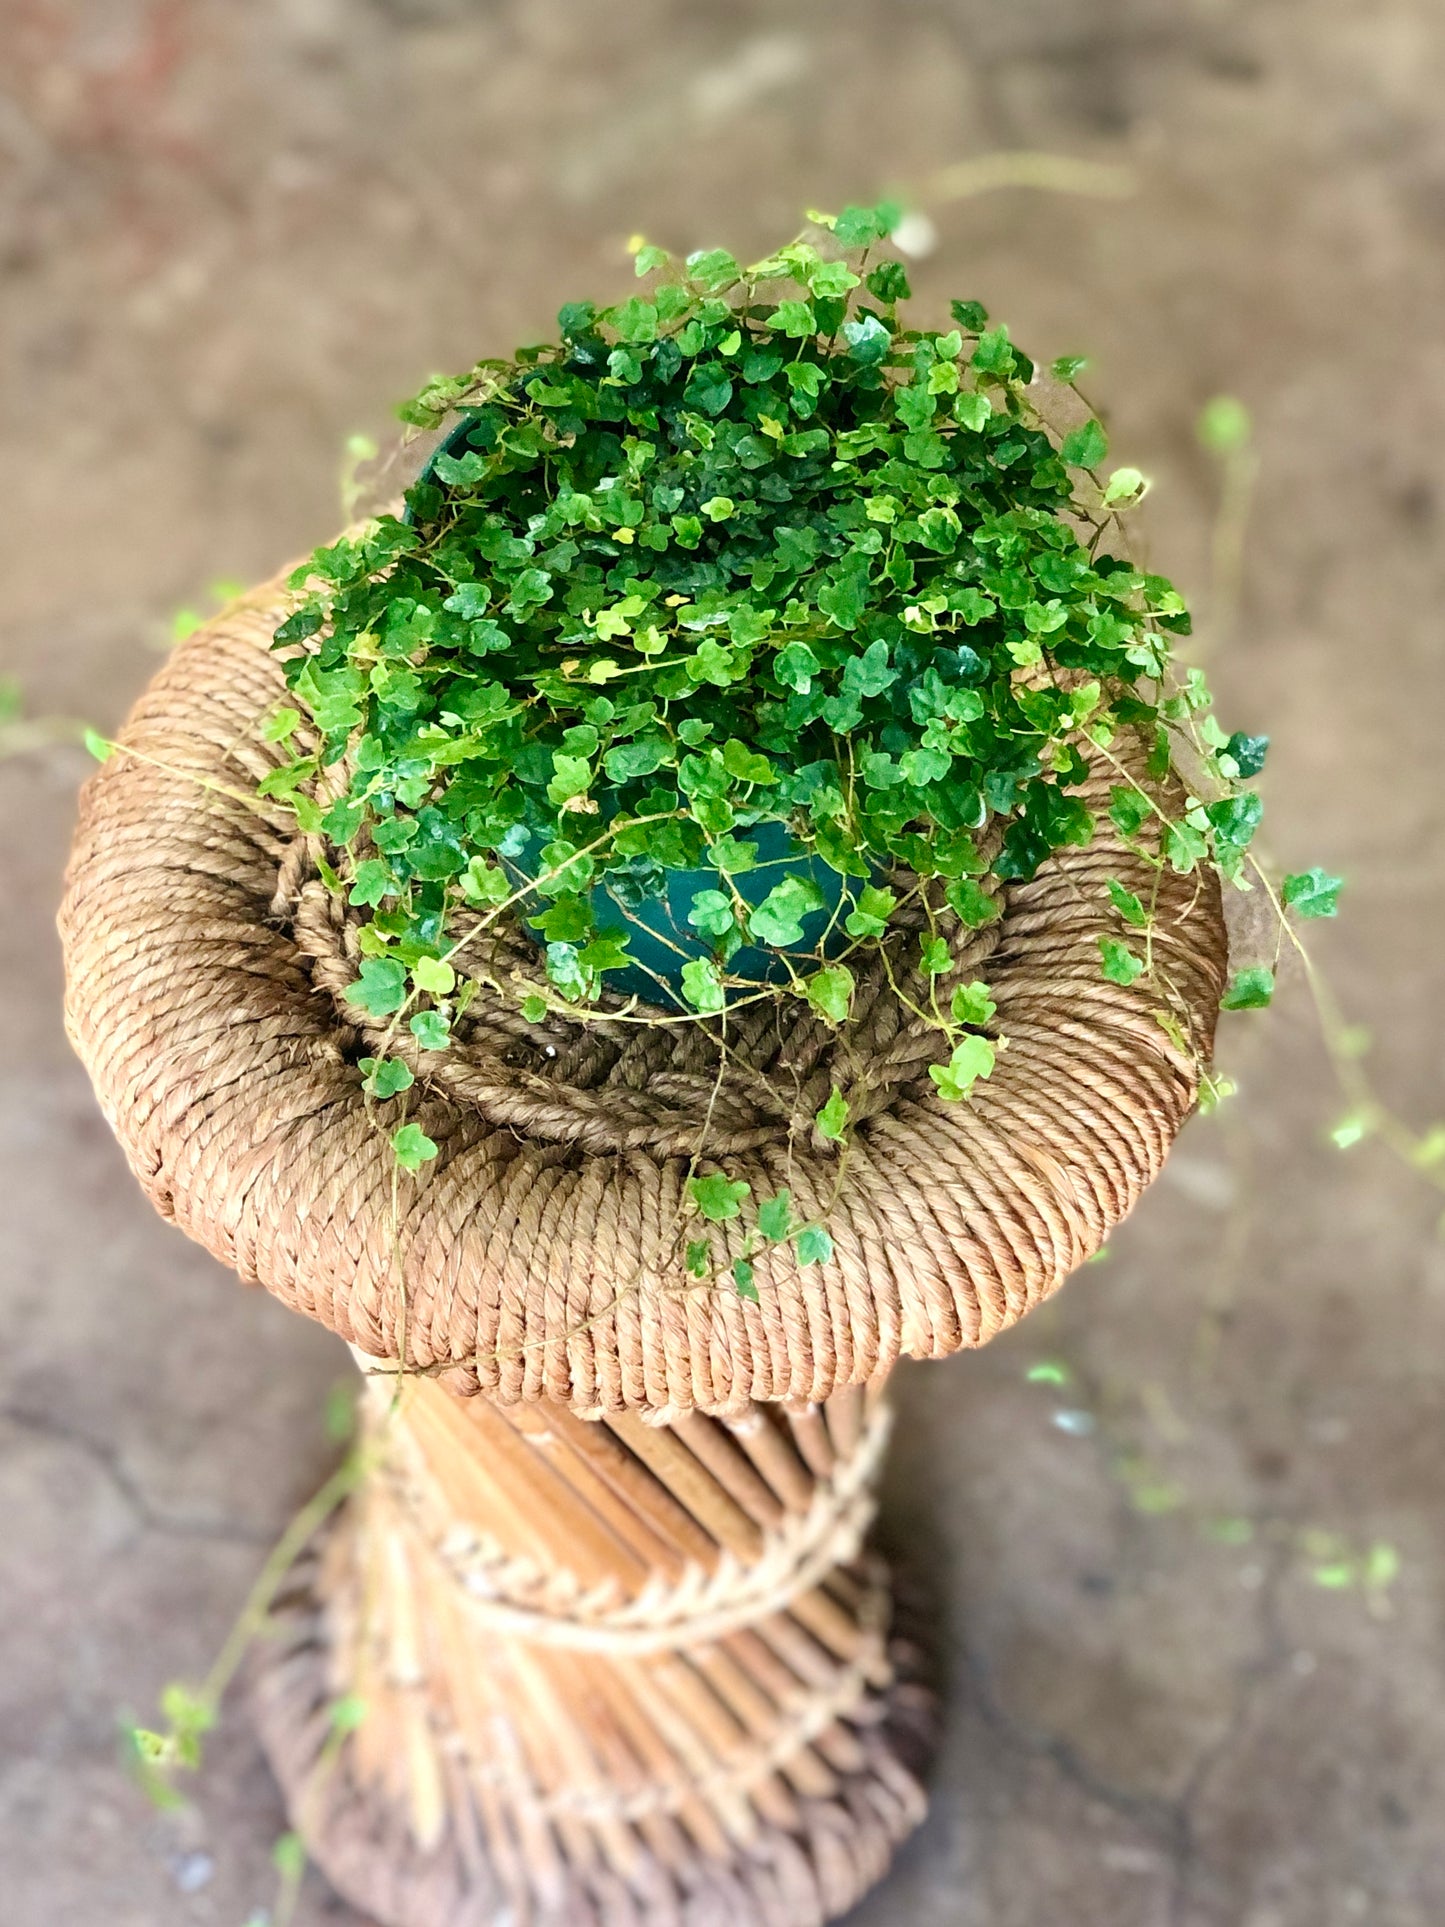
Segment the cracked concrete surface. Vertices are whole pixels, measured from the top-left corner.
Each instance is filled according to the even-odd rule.
[[[1203,596],[1215,481],[1190,426],[1209,394],[1235,391],[1255,409],[1262,469],[1239,620],[1208,656],[1229,719],[1274,733],[1267,827],[1277,856],[1349,874],[1348,915],[1316,945],[1346,1007],[1371,1025],[1377,1083],[1417,1123],[1441,1116],[1442,807],[1437,744],[1445,680],[1439,447],[1445,427],[1445,49],[1433,0],[1097,0],[1066,13],[1048,0],[626,0],[602,13],[575,0],[26,1],[7,22],[0,109],[0,427],[6,454],[2,650],[33,711],[116,721],[164,647],[170,614],[220,576],[255,576],[332,529],[340,446],[427,373],[535,334],[563,297],[623,287],[622,237],[762,250],[808,205],[862,197],[995,148],[1046,148],[1130,165],[1139,191],[1116,202],[1015,192],[933,207],[940,243],[914,274],[924,296],[980,295],[1038,352],[1089,351],[1117,453],[1152,474],[1151,555]],[[1323,1138],[1338,1109],[1297,980],[1270,1018],[1231,1020],[1222,1047],[1242,1099],[1189,1129],[1167,1174],[1103,1262],[989,1352],[904,1373],[885,1532],[930,1612],[947,1717],[930,1821],[856,1919],[870,1927],[1436,1927],[1445,1916],[1440,1419],[1445,1381],[1445,1256],[1429,1191],[1369,1143],[1342,1157]],[[82,754],[62,744],[3,761],[7,1050],[0,1137],[10,1224],[0,1382],[0,1911],[8,1927],[231,1927],[270,1902],[278,1802],[243,1718],[224,1724],[188,1814],[154,1816],[116,1768],[116,1717],[208,1665],[271,1539],[328,1465],[321,1405],[346,1363],[337,1344],[236,1283],[148,1213],[63,1042],[52,918]],[[1388,1545],[1400,1572],[1372,1591],[1319,1584],[1322,1570]],[[311,1879],[298,1926],[353,1919]],[[1067,1366],[1067,1385],[1028,1381],[1041,1359]]]

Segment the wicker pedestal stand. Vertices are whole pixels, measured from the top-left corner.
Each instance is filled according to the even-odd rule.
[[[589,1424],[556,1405],[499,1409],[420,1385],[393,1419],[381,1401],[382,1464],[297,1581],[280,1642],[266,1653],[257,1696],[263,1734],[297,1820],[338,1885],[389,1922],[812,1922],[839,1914],[884,1872],[896,1842],[923,1816],[917,1769],[928,1708],[889,1629],[887,1573],[861,1546],[889,1415],[877,1395],[849,1391],[789,1419],[762,1407],[729,1424],[695,1415],[673,1427],[648,1427],[630,1414]],[[330,1708],[340,1693],[360,1694],[367,1713],[340,1762],[329,1760]]]
[[[159,1209],[241,1273],[341,1333],[368,1367],[369,1473],[295,1572],[257,1672],[258,1717],[296,1825],[338,1888],[385,1927],[798,1927],[835,1918],[875,1881],[924,1809],[918,1771],[928,1707],[891,1625],[887,1577],[864,1542],[888,1420],[882,1380],[899,1355],[934,1356],[986,1341],[1054,1289],[1135,1203],[1192,1105],[1225,967],[1216,889],[1166,871],[1157,884],[1156,978],[1170,993],[1166,1027],[1153,989],[1102,980],[1097,938],[1114,930],[1104,879],[1152,891],[1154,874],[1102,834],[1011,890],[988,931],[951,935],[956,970],[987,975],[1008,1049],[968,1105],[942,1105],[925,1074],[934,1044],[882,981],[862,985],[849,1035],[804,1017],[785,1035],[735,1031],[720,1075],[716,1040],[662,1026],[521,1024],[514,996],[479,994],[442,1058],[416,1056],[412,1114],[441,1149],[433,1166],[400,1179],[357,1064],[378,1042],[340,995],[355,973],[355,930],[324,880],[325,851],[254,793],[273,756],[256,727],[284,692],[269,640],[283,596],[273,583],[181,646],[137,705],[116,754],[87,785],[63,915],[70,1031],[135,1171]],[[685,1179],[705,1121],[709,1148],[763,1197],[787,1183],[803,1216],[826,1215],[835,1256],[803,1269],[781,1245],[757,1262],[757,1303],[689,1276],[677,1236]],[[797,1123],[845,1080],[858,1125],[847,1161]],[[361,1723],[339,1739],[330,1710],[343,1696],[365,1702]],[[487,961],[496,982],[527,941],[514,931]],[[798,1100],[782,1110],[761,1093],[783,1080]]]

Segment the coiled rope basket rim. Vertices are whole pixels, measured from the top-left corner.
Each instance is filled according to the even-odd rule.
[[[254,799],[255,783],[281,756],[259,739],[258,723],[286,694],[270,635],[288,602],[282,574],[226,611],[175,650],[134,706],[113,756],[85,784],[60,919],[67,975],[66,1026],[135,1173],[158,1209],[229,1266],[377,1359],[507,1403],[549,1399],[579,1412],[738,1413],[752,1400],[818,1401],[909,1356],[938,1356],[981,1344],[1016,1321],[1100,1246],[1156,1174],[1195,1100],[1226,972],[1227,946],[1216,880],[1155,871],[1123,846],[1102,810],[1117,772],[1101,766],[1084,792],[1101,814],[1091,846],[1057,852],[1029,883],[1004,886],[1002,919],[955,961],[988,977],[1006,1049],[966,1104],[943,1103],[918,1062],[890,1080],[876,1109],[863,1102],[839,1188],[836,1147],[802,1140],[786,1119],[743,1120],[725,1165],[762,1197],[789,1183],[799,1213],[824,1215],[835,1247],[828,1263],[800,1267],[785,1246],[757,1254],[757,1302],[686,1273],[677,1236],[689,1160],[676,1135],[646,1121],[664,1051],[626,1088],[625,1064],[586,1115],[606,1118],[609,1087],[645,1122],[599,1144],[595,1121],[575,1129],[576,1091],[538,1088],[535,1055],[509,1073],[507,1052],[491,1054],[487,1076],[420,1072],[407,1112],[440,1147],[431,1165],[401,1176],[356,1062],[369,1043],[338,990],[350,968],[300,914],[307,860],[286,810]],[[1120,934],[1104,885],[1111,876],[1156,902],[1154,954],[1190,1048],[1170,1039],[1148,978],[1126,987],[1101,977],[1099,937]]]

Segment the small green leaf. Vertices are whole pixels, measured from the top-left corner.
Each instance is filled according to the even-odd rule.
[[[506,901],[512,893],[512,886],[504,871],[488,862],[484,857],[476,856],[470,859],[466,870],[459,879],[462,894],[470,904],[479,907],[494,907]]]
[[[389,863],[375,858],[367,858],[357,864],[347,901],[353,906],[377,906],[387,895],[396,893],[397,888]]]
[[[201,1735],[212,1730],[216,1726],[217,1710],[213,1701],[194,1689],[177,1680],[166,1683],[160,1697],[161,1709],[178,1735]]]
[[[416,1123],[410,1122],[401,1126],[391,1137],[391,1145],[398,1164],[407,1171],[414,1172],[438,1154],[438,1145],[424,1133]]]
[[[1201,444],[1213,454],[1227,455],[1239,452],[1248,446],[1252,433],[1252,420],[1248,408],[1236,398],[1223,395],[1211,399],[1202,410],[1197,420],[1197,432]]]
[[[763,1202],[758,1209],[758,1229],[762,1236],[773,1242],[779,1242],[790,1236],[793,1226],[791,1194],[787,1188],[783,1188],[771,1198]]]
[[[1143,928],[1148,924],[1148,913],[1137,895],[1129,891],[1115,879],[1108,879],[1106,885],[1111,902],[1124,920],[1134,927]]]
[[[1164,849],[1172,869],[1182,874],[1189,874],[1208,853],[1208,843],[1202,832],[1193,824],[1186,822],[1170,823],[1165,833]]]
[[[1150,799],[1142,790],[1132,787],[1116,786],[1111,789],[1109,815],[1116,828],[1127,838],[1134,838],[1153,813]]]
[[[970,1033],[955,1046],[947,1065],[929,1065],[929,1074],[943,1101],[958,1102],[968,1097],[979,1080],[987,1078],[995,1068],[996,1054],[994,1045],[986,1038]]]
[[[429,1051],[440,1051],[446,1049],[450,1041],[450,1028],[446,1018],[442,1013],[432,1010],[415,1012],[410,1019],[408,1027],[422,1049]]]
[[[429,994],[445,996],[453,990],[456,980],[456,974],[453,966],[443,959],[432,957],[422,957],[413,965],[412,976],[417,989]]]
[[[819,886],[808,877],[793,874],[774,886],[762,903],[751,909],[748,914],[749,934],[758,942],[783,947],[799,944],[803,938],[803,918],[825,908],[825,900]]]
[[[670,752],[666,741],[661,736],[645,736],[635,740],[617,744],[608,751],[603,760],[605,772],[612,782],[622,784],[650,774],[661,768],[669,760]]]
[[[149,1765],[160,1765],[169,1761],[173,1751],[173,1743],[168,1737],[149,1729],[133,1726],[127,1730],[127,1738],[138,1759]]]
[[[819,1225],[810,1225],[802,1228],[795,1234],[794,1247],[798,1263],[804,1266],[828,1262],[833,1257],[834,1246],[832,1238],[826,1229]]]
[[[755,1280],[755,1268],[749,1259],[740,1257],[733,1262],[732,1275],[735,1287],[740,1297],[751,1302],[760,1302]]]
[[[547,1016],[548,1006],[546,998],[538,993],[532,992],[524,996],[521,1003],[521,1013],[525,1021],[535,1024],[541,1022]]]
[[[767,785],[776,783],[777,775],[767,758],[750,750],[738,740],[730,739],[724,746],[722,753],[724,769],[738,781]]]
[[[809,1003],[834,1027],[841,1026],[848,1017],[854,986],[854,975],[844,964],[823,967],[806,980],[805,989]]]
[[[728,406],[733,394],[733,383],[723,368],[715,364],[697,364],[689,377],[684,393],[684,401],[689,407],[697,409],[710,416],[720,416]]]
[[[84,732],[83,737],[85,747],[98,763],[105,763],[114,752],[117,745],[94,729],[87,727]]]
[[[1330,1131],[1331,1141],[1341,1150],[1349,1149],[1366,1138],[1371,1131],[1371,1119],[1365,1114],[1357,1112],[1348,1115]]]
[[[1055,380],[1065,383],[1072,383],[1088,364],[1086,357],[1079,355],[1057,357],[1051,364],[1051,372]]]
[[[781,302],[773,313],[774,325],[785,335],[804,340],[816,333],[817,325],[813,308],[809,303],[794,300]]]
[[[399,1059],[363,1057],[359,1061],[359,1067],[364,1074],[364,1088],[368,1094],[379,1099],[386,1099],[405,1091],[414,1085],[414,1076],[409,1066]]]
[[[726,1002],[726,995],[717,964],[711,958],[694,958],[683,964],[681,972],[681,984],[684,996],[689,1004],[701,1014],[714,1014],[724,1009]]]
[[[1274,975],[1272,969],[1266,966],[1257,965],[1244,968],[1235,974],[1221,999],[1221,1010],[1240,1010],[1267,1007],[1271,1001],[1274,989]]]
[[[956,1022],[977,1027],[985,1026],[996,1013],[996,1005],[986,984],[977,979],[965,986],[956,987],[951,1000],[951,1013]]]
[[[1145,971],[1145,962],[1121,939],[1101,935],[1098,940],[1102,961],[1102,971],[1105,979],[1123,986],[1132,985]]]
[[[800,641],[792,641],[780,650],[773,663],[773,671],[781,685],[803,695],[809,694],[814,680],[820,673],[821,664],[809,645]]]
[[[1002,324],[995,329],[980,334],[971,358],[971,364],[982,373],[1004,380],[1014,372],[1015,361],[1007,326]],[[959,318],[955,307],[955,318]]]
[[[910,297],[911,291],[906,272],[901,263],[886,260],[870,271],[866,278],[867,289],[877,300],[890,307]],[[856,285],[856,277],[850,277],[849,285]],[[815,280],[815,291],[819,291]],[[833,291],[842,292],[842,288]]]
[[[587,758],[556,751],[553,756],[553,775],[546,788],[547,799],[560,808],[574,797],[587,793],[593,779],[593,771]]]
[[[967,928],[980,928],[1001,916],[1001,907],[996,898],[984,890],[971,878],[966,877],[950,882],[945,891],[946,901]]]
[[[693,894],[687,922],[709,936],[722,937],[734,929],[736,922],[733,899],[724,892],[716,889],[706,889]]]
[[[986,395],[967,391],[958,393],[953,404],[953,413],[956,420],[972,432],[981,432],[992,419],[993,409]]]
[[[1070,1372],[1064,1364],[1054,1361],[1040,1361],[1027,1369],[1025,1376],[1027,1382],[1046,1384],[1055,1387],[1065,1387],[1070,1381]]]
[[[453,594],[445,599],[442,606],[446,611],[459,615],[464,621],[473,622],[483,619],[492,603],[491,592],[485,584],[474,582],[464,582],[457,587]]]
[[[849,1118],[849,1105],[839,1090],[834,1086],[828,1099],[815,1116],[815,1124],[820,1134],[830,1141],[841,1142],[845,1135]]]
[[[1205,813],[1219,844],[1242,850],[1249,844],[1261,819],[1263,806],[1262,798],[1255,792],[1245,792],[1208,804]]]
[[[845,322],[842,330],[851,358],[865,366],[873,366],[882,362],[887,356],[892,345],[892,335],[884,323],[876,316],[866,315],[861,320]]]
[[[1108,454],[1108,439],[1100,423],[1092,419],[1065,435],[1061,449],[1062,457],[1067,464],[1090,471],[1095,470]]]
[[[742,1200],[749,1195],[751,1187],[746,1181],[728,1179],[724,1173],[715,1173],[704,1176],[693,1175],[688,1181],[688,1192],[698,1212],[710,1222],[723,1222],[736,1218],[740,1212]]]
[[[741,270],[735,258],[725,250],[713,249],[689,255],[686,264],[689,277],[710,293],[731,285],[739,279]]]
[[[1112,506],[1122,501],[1139,497],[1146,489],[1146,481],[1141,471],[1134,467],[1123,466],[1113,471],[1103,491],[1103,502],[1105,506]]]
[[[392,1014],[401,1008],[406,998],[406,971],[401,963],[390,957],[366,957],[360,962],[358,978],[343,992],[345,1000],[357,1006],[375,1019]]]
[[[1303,873],[1287,874],[1283,880],[1281,895],[1284,906],[1295,911],[1298,916],[1306,919],[1332,917],[1337,914],[1338,897],[1343,885],[1343,878],[1330,875],[1320,868],[1315,867]]]
[[[1252,778],[1260,774],[1264,766],[1270,739],[1266,736],[1250,736],[1237,732],[1228,738],[1222,753],[1233,760],[1242,778]]]
[[[835,238],[842,247],[850,249],[867,246],[885,237],[898,223],[900,217],[898,208],[892,203],[884,203],[874,207],[846,206],[832,223]]]
[[[307,1857],[305,1848],[299,1835],[291,1830],[280,1835],[273,1844],[272,1851],[273,1864],[284,1880],[299,1881],[305,1870]]]
[[[283,705],[277,708],[263,723],[260,730],[261,740],[271,743],[284,742],[299,726],[302,720],[300,712],[293,707]]]
[[[869,884],[859,892],[856,906],[845,920],[845,929],[849,935],[860,939],[882,936],[897,900],[890,891]]]

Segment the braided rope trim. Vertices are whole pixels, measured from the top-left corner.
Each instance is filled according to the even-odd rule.
[[[837,1151],[774,1117],[746,1126],[726,1169],[761,1197],[789,1185],[801,1217],[826,1217],[835,1247],[828,1264],[801,1269],[783,1246],[756,1255],[758,1303],[692,1281],[681,1262],[688,1159],[665,1133],[649,1141],[560,1130],[547,1105],[575,1114],[575,1095],[555,1085],[547,1104],[519,1076],[502,1109],[422,1075],[408,1113],[440,1146],[440,1156],[394,1198],[395,1162],[355,1066],[366,1042],[273,902],[294,838],[283,814],[258,811],[249,796],[274,759],[255,727],[285,692],[268,640],[284,592],[278,581],[201,631],[172,655],[134,709],[118,752],[86,785],[60,922],[68,969],[67,1026],[133,1168],[157,1207],[226,1263],[377,1358],[405,1363],[505,1403],[551,1399],[580,1411],[742,1411],[750,1400],[819,1400],[907,1355],[936,1356],[985,1342],[1054,1290],[1101,1243],[1155,1175],[1192,1104],[1224,977],[1226,946],[1215,880],[1166,873],[1158,880],[1155,955],[1170,977],[1194,1050],[1177,1050],[1157,1024],[1147,983],[1125,989],[1100,978],[1098,937],[1118,932],[1103,886],[1109,876],[1148,896],[1156,878],[1102,826],[1090,848],[1061,852],[1028,884],[1012,885],[986,968],[1009,1049],[967,1105],[940,1103],[919,1062],[857,1129],[839,1197]],[[720,1268],[739,1253],[736,1223],[718,1232]],[[1107,801],[1108,771],[1087,792],[1096,806]],[[877,1035],[880,1062],[902,1042]]]
[[[880,1403],[866,1420],[858,1444],[829,1481],[819,1484],[807,1511],[788,1516],[757,1559],[744,1562],[723,1551],[710,1573],[697,1566],[677,1585],[655,1578],[625,1602],[576,1588],[555,1610],[525,1604],[514,1595],[535,1573],[473,1535],[437,1529],[438,1506],[428,1493],[421,1454],[405,1450],[401,1433],[391,1444],[378,1474],[431,1550],[463,1590],[468,1612],[480,1628],[556,1646],[602,1654],[640,1654],[679,1650],[713,1640],[786,1608],[790,1602],[857,1557],[876,1511],[873,1489],[891,1434],[892,1408]]]
[[[580,1818],[594,1823],[635,1822],[660,1814],[675,1814],[699,1798],[719,1803],[729,1795],[745,1794],[790,1762],[840,1720],[859,1721],[860,1712],[891,1679],[886,1637],[891,1611],[888,1571],[881,1561],[871,1557],[860,1563],[865,1589],[855,1608],[861,1639],[858,1656],[839,1669],[825,1690],[814,1690],[801,1699],[796,1711],[779,1717],[767,1744],[740,1748],[704,1771],[658,1780],[644,1790],[613,1798],[593,1788],[560,1788],[548,1793],[538,1790],[532,1778],[493,1755],[479,1759],[456,1728],[442,1734],[442,1744],[464,1759],[470,1780],[491,1785],[536,1818]]]

